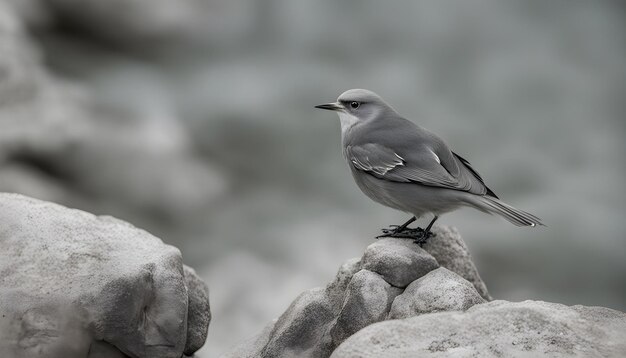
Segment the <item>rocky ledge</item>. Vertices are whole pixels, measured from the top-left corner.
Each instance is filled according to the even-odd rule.
[[[473,263],[467,248],[460,236],[454,229],[438,226],[434,231],[436,235],[422,248],[408,240],[396,239],[381,239],[370,245],[361,258],[351,259],[342,265],[333,281],[323,288],[315,288],[302,293],[278,319],[270,323],[260,334],[223,355],[223,358],[321,357],[348,358],[437,356],[435,357],[582,356],[617,357],[626,356],[626,314],[606,308],[577,306],[569,307],[563,305],[536,301],[520,302],[492,301],[490,296]]]
[[[15,194],[0,193],[0,357],[24,358],[28,357],[65,358],[99,357],[174,358],[192,354],[204,344],[210,320],[208,288],[192,269],[183,265],[180,251],[148,233],[113,217],[99,216]]]
[[[626,314],[603,307],[567,306],[560,304],[537,301],[511,302],[494,301],[473,306],[466,311],[444,312],[416,316],[406,319],[381,322],[367,327],[349,338],[332,353],[331,358],[359,357],[364,358],[392,358],[433,356],[443,357],[626,357]]]

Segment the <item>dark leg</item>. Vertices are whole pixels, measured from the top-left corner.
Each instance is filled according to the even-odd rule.
[[[418,219],[414,216],[411,218],[406,222],[397,228],[397,231],[400,232],[406,229],[408,226],[410,224],[417,220]]]
[[[403,224],[399,226],[395,225],[391,225],[389,229],[382,229],[383,235],[378,236],[375,238],[388,237],[396,237],[400,234],[407,230],[408,225],[409,225],[418,219],[414,216],[408,220],[408,221]]]
[[[438,218],[438,217],[436,214],[425,230],[425,233],[428,234],[430,233],[430,230],[435,222]]]
[[[429,224],[423,232],[421,237],[416,239],[417,240],[413,241],[421,246],[426,243],[429,238],[433,236],[433,235],[430,231],[433,225],[438,218],[436,214]]]

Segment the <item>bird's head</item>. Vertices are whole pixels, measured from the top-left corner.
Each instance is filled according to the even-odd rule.
[[[371,91],[363,89],[351,89],[341,94],[338,98],[336,102],[315,106],[315,108],[330,110],[337,112],[341,121],[342,133],[357,123],[375,119],[385,112],[393,110],[382,98],[375,93]]]

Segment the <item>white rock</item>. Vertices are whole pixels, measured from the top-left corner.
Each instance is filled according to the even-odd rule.
[[[389,319],[406,318],[426,313],[445,311],[465,310],[477,304],[486,302],[478,293],[472,284],[458,275],[443,267],[441,267],[429,273],[407,286],[403,293],[395,298],[389,312]]]
[[[180,357],[187,344],[189,354],[200,344],[201,332],[207,332],[208,318],[189,317],[189,322],[200,326],[188,328],[193,342],[187,343],[188,311],[193,314],[203,307],[208,307],[208,295],[199,295],[205,290],[197,283],[189,287],[194,296],[189,299],[180,251],[146,232],[113,217],[97,217],[91,214],[14,194],[0,193],[0,310],[2,317],[0,332],[0,357],[88,357],[92,345],[95,351],[118,351],[133,357]],[[187,281],[198,282],[188,270]]]
[[[517,303],[504,301],[494,301],[474,306],[465,312],[444,312],[427,314],[400,320],[386,321],[371,325],[353,335],[333,352],[331,358],[357,358],[454,357],[626,357],[626,313],[600,307],[571,306],[537,301],[526,301]]]
[[[347,338],[359,330],[369,325],[386,319],[394,298],[403,291],[402,290],[387,283],[379,274],[363,269],[353,275],[345,293],[345,298],[340,312],[330,331],[334,348]]]
[[[193,268],[184,265],[185,284],[187,288],[188,300],[187,334],[184,354],[191,355],[203,346],[207,337],[209,324],[211,320],[211,314],[209,300],[209,292],[208,287],[204,281],[198,276]]]
[[[435,236],[428,240],[422,247],[435,258],[440,265],[457,274],[472,283],[481,296],[486,300],[492,299],[473,262],[467,246],[456,229],[456,228],[444,226],[436,226],[432,229]]]
[[[435,259],[411,240],[387,238],[378,240],[367,247],[362,259],[362,268],[378,273],[389,283],[394,286],[402,288],[406,287],[409,283],[421,277],[440,266]]]

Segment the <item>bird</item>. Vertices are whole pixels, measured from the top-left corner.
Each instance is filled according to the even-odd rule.
[[[441,215],[463,207],[470,207],[489,214],[497,214],[515,225],[532,227],[544,225],[540,218],[505,203],[486,185],[483,179],[467,160],[451,150],[442,138],[402,116],[374,92],[363,89],[351,89],[341,94],[335,102],[318,105],[314,108],[335,111],[340,118],[342,151],[355,182],[363,193],[377,203],[413,215],[410,219],[401,225],[392,225],[382,230],[383,234],[377,237],[409,238],[421,245],[432,236],[431,228]],[[409,225],[424,215],[434,215],[426,229],[410,229]]]

